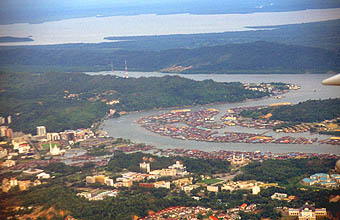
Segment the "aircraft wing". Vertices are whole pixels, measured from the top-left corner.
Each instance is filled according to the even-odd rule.
[[[340,74],[336,74],[338,75],[333,76],[322,81],[322,84],[325,85],[333,85],[340,86]]]

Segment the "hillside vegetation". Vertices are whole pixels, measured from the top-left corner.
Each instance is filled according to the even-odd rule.
[[[4,47],[0,48],[0,65],[2,69],[11,69],[18,68],[27,71],[47,71],[51,70],[72,71],[86,71],[109,70],[112,62],[116,69],[124,69],[124,61],[127,60],[129,70],[144,71],[171,71],[170,67],[185,67],[183,73],[295,73],[303,73],[307,72],[318,73],[324,73],[328,71],[336,71],[340,70],[340,63],[338,62],[340,55],[338,51],[309,47],[289,45],[260,41],[251,43],[222,45],[207,47],[203,47],[192,49],[174,49],[158,51],[149,51],[145,50],[139,51],[120,50],[116,48],[101,47],[98,45],[91,46],[87,45],[75,47],[55,46],[47,47]]]
[[[102,43],[95,46],[104,47],[118,48],[130,50],[147,50],[154,51],[178,48],[195,48],[228,44],[234,44],[247,43],[259,41],[263,41],[280,43],[292,45],[296,45],[328,49],[336,51],[340,48],[340,20],[333,20],[329,21],[317,22],[310,23],[283,25],[256,27],[249,27],[257,30],[216,33],[194,34],[163,35],[155,36],[138,36],[116,37],[107,37],[108,40],[118,40],[118,42],[110,43]],[[64,45],[64,47],[76,47],[81,45],[74,44],[72,45]]]
[[[336,118],[340,116],[340,101],[339,97],[334,99],[318,100],[310,100],[303,102],[301,102],[295,105],[288,106],[270,107],[262,109],[250,110],[245,110],[240,114],[245,117],[257,118],[267,114],[271,112],[272,115],[270,119],[291,122],[320,122],[326,120],[330,120]]]
[[[118,111],[133,111],[199,104],[203,104],[219,102],[236,102],[251,98],[258,98],[268,95],[265,93],[246,90],[241,83],[220,83],[210,80],[196,81],[176,76],[155,77],[145,78],[131,78],[127,79],[113,76],[92,76],[80,73],[48,73],[44,74],[18,73],[0,73],[1,80],[0,115],[4,116],[11,115],[13,119],[12,127],[18,131],[33,132],[36,126],[45,125],[49,131],[61,131],[67,129],[74,129],[84,127],[88,127],[94,122],[101,119],[110,109],[114,109]],[[119,103],[107,106],[106,101],[119,100]]]

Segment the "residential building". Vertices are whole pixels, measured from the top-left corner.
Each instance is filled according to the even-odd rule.
[[[18,181],[18,185],[21,192],[22,191],[27,190],[30,186],[31,185],[31,181],[29,180],[26,180],[22,181]]]
[[[133,185],[133,181],[129,180],[123,180],[122,182],[122,186],[125,187],[129,188],[130,187]]]
[[[11,116],[8,116],[7,119],[8,124],[11,124],[12,120]]]
[[[95,183],[96,181],[95,177],[89,176],[87,176],[86,179],[86,183],[91,184]]]
[[[104,185],[110,186],[114,186],[114,182],[113,179],[107,178],[106,178],[104,183],[106,184]]]
[[[155,188],[165,188],[170,189],[170,182],[166,181],[159,181],[154,183]]]
[[[0,135],[1,137],[5,137],[6,136],[6,132],[8,128],[7,126],[1,126],[0,129]]]
[[[3,165],[1,166],[7,167],[11,167],[16,165],[16,162],[13,160],[7,160],[1,164]]]
[[[207,187],[207,191],[212,192],[218,192],[219,191],[219,187],[218,186],[208,185]]]
[[[8,150],[1,147],[0,148],[0,158],[6,157],[8,153],[7,151]]]
[[[181,187],[186,186],[192,184],[192,178],[180,178],[182,179],[178,179],[171,182],[177,187]]]
[[[93,195],[89,192],[80,192],[82,193],[78,193],[75,195],[82,197],[87,198],[85,199],[90,199],[92,196]]]
[[[97,183],[104,184],[105,183],[105,179],[108,178],[103,175],[98,175],[96,176],[95,177],[95,182]]]
[[[38,174],[35,176],[39,179],[49,179],[50,178],[50,174],[48,174],[44,172]]]
[[[274,193],[271,197],[271,199],[282,200],[288,197],[288,195],[284,193]]]
[[[160,173],[161,176],[172,176],[172,177],[176,176],[177,171],[175,170],[177,169],[162,169]]]
[[[2,192],[8,192],[11,188],[10,181],[6,178],[5,177],[2,181]]]
[[[5,136],[9,138],[12,138],[13,132],[13,130],[9,128],[6,130],[6,135]]]
[[[198,188],[200,186],[198,185],[187,185],[189,186],[184,186],[183,189],[184,192],[189,193],[194,189]]]
[[[10,185],[11,187],[19,185],[18,184],[18,182],[16,178],[11,178],[9,184],[10,182]]]
[[[33,182],[33,186],[41,185],[41,181],[38,179],[37,179]]]

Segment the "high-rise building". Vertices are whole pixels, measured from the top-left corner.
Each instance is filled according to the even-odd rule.
[[[46,136],[46,127],[44,126],[38,126],[37,129],[37,136]]]
[[[7,126],[1,126],[0,129],[0,135],[1,137],[5,137],[6,136],[6,132],[8,128]]]
[[[7,118],[8,124],[11,124],[12,121],[11,116],[8,116]]]
[[[13,130],[9,128],[9,129],[6,130],[6,135],[8,138],[12,138],[13,132]]]
[[[140,169],[147,172],[148,174],[150,171],[150,163],[142,162],[144,163],[140,163]]]

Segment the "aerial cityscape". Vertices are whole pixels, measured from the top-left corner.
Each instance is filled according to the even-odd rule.
[[[340,219],[340,2],[332,0],[299,1],[267,0],[248,1],[166,0],[162,1],[114,0],[71,0],[2,0],[0,7],[0,219],[13,220],[279,220],[295,220]]]

